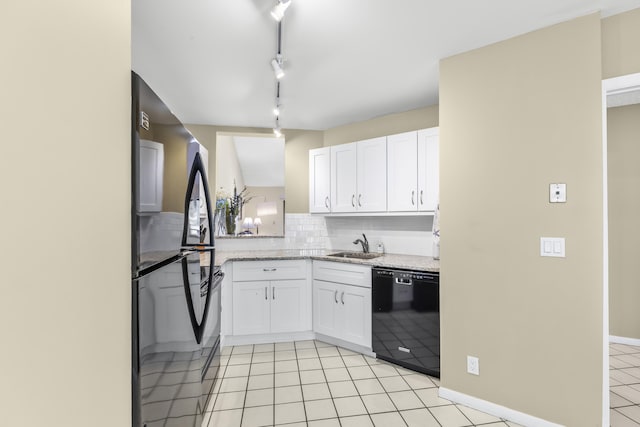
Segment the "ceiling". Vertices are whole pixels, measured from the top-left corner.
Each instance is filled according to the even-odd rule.
[[[282,22],[282,50],[286,75],[281,81],[281,127],[322,130],[379,116],[438,104],[438,65],[440,59],[596,11],[602,11],[603,17],[640,7],[640,0],[488,0],[484,1],[458,0],[293,0]],[[185,123],[231,126],[274,127],[275,78],[269,63],[276,53],[277,25],[269,13],[277,0],[132,0],[132,67],[171,108],[177,117]]]

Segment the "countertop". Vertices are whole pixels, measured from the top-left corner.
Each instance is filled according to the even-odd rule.
[[[309,259],[357,264],[382,267],[408,269],[412,270],[421,271],[439,272],[439,260],[435,260],[431,257],[425,256],[394,254],[384,254],[379,257],[365,260],[359,259],[333,257],[327,255],[332,253],[341,252],[340,250],[302,249],[300,250],[256,250],[228,251],[216,250],[215,255],[215,265],[220,266],[228,261],[282,260]]]

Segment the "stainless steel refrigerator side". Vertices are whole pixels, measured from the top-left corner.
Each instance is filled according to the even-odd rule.
[[[137,221],[137,208],[139,177],[137,171],[137,164],[139,156],[139,151],[138,142],[139,138],[138,129],[139,105],[139,82],[138,77],[132,70],[131,75],[131,87],[132,91],[131,102],[131,202],[130,210],[131,214],[131,272],[132,278],[135,278],[138,263],[138,255],[139,249],[137,235],[138,224]],[[138,427],[140,424],[140,398],[138,346],[139,345],[138,334],[138,301],[137,284],[136,279],[131,280],[131,337],[132,342],[131,349],[131,396],[132,404],[131,423],[132,427]]]

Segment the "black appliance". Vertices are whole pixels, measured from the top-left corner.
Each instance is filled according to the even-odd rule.
[[[132,423],[133,427],[186,426],[200,427],[210,392],[214,385],[219,366],[221,282],[223,274],[214,264],[215,255],[212,214],[206,172],[206,151],[143,80],[132,72],[132,403]]]
[[[440,328],[439,305],[439,273],[401,270],[382,268],[372,268],[372,348],[376,357],[422,373],[438,377],[440,376]]]

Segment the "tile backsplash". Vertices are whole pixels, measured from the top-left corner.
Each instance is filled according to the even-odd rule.
[[[285,214],[285,238],[235,239],[216,239],[216,248],[223,250],[258,250],[281,249],[318,249],[341,250],[361,250],[361,246],[351,243],[365,233],[369,241],[371,252],[375,251],[378,243],[382,242],[387,253],[429,256],[432,254],[432,216],[333,217],[307,214]]]

